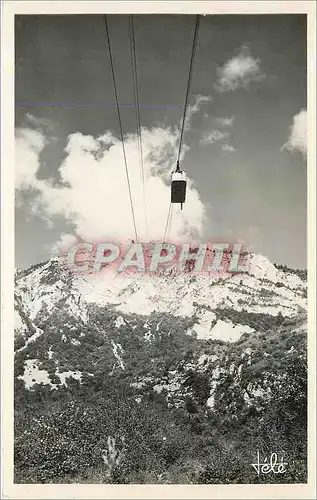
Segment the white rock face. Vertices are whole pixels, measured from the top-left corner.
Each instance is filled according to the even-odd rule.
[[[49,385],[51,389],[57,388],[57,384],[51,382],[47,371],[39,368],[38,365],[38,360],[34,359],[29,359],[25,361],[24,368],[24,374],[18,377],[25,382],[25,389],[32,389],[35,384],[40,384]],[[81,381],[82,377],[82,373],[79,371],[71,371],[61,372],[57,369],[55,373],[60,380],[61,385],[67,386],[67,378],[72,378]]]
[[[115,327],[118,328],[119,328],[124,325],[125,325],[125,322],[122,316],[118,316],[116,319],[115,323]]]
[[[125,367],[121,356],[123,353],[124,352],[122,347],[120,343],[116,343],[113,341],[112,340],[113,352],[113,353],[118,362],[119,366],[124,370],[125,370]]]
[[[51,383],[47,370],[41,370],[38,368],[38,364],[37,360],[33,359],[29,359],[25,361],[24,372],[23,376],[19,376],[18,378],[24,381],[26,389],[31,389],[33,385],[38,384],[48,384],[52,387],[56,385]]]
[[[248,273],[221,276],[217,278],[189,273],[178,274],[172,277],[163,273],[154,276],[147,274],[138,274],[122,275],[107,273],[85,276],[71,275],[69,271],[58,266],[55,259],[37,267],[31,272],[20,272],[16,279],[16,294],[19,306],[30,320],[34,320],[38,314],[54,314],[55,310],[64,310],[76,318],[80,318],[84,323],[88,321],[87,304],[112,305],[121,314],[135,314],[146,316],[154,312],[168,313],[180,317],[198,316],[193,332],[201,339],[217,339],[232,342],[238,340],[243,333],[251,331],[244,325],[234,325],[229,322],[219,321],[215,324],[216,319],[215,310],[227,308],[255,313],[263,313],[276,316],[279,312],[285,316],[292,316],[298,313],[300,308],[307,309],[307,301],[302,294],[306,289],[306,282],[296,275],[278,270],[265,256],[252,254],[250,258],[250,268]],[[17,306],[15,319],[17,331],[26,331],[26,327]],[[119,313],[114,325],[119,329],[126,322]]]
[[[226,321],[218,320],[216,324],[212,329],[210,333],[211,334],[210,338],[211,338],[228,342],[235,342],[245,333],[251,333],[255,331],[255,330],[246,325],[241,325],[237,324],[235,325],[231,322]]]
[[[262,255],[251,255],[249,273],[211,277],[189,273],[169,275],[163,272],[155,275],[143,274],[117,275],[108,273],[88,276],[72,275],[69,271],[57,266],[54,260],[16,274],[15,301],[15,329],[19,346],[16,351],[17,359],[24,363],[24,373],[17,378],[24,381],[26,389],[34,390],[35,384],[47,384],[52,391],[71,382],[69,377],[81,383],[87,372],[79,359],[90,336],[89,309],[93,304],[112,307],[100,313],[101,323],[97,326],[105,341],[101,352],[109,366],[110,376],[130,374],[131,355],[127,350],[126,335],[135,335],[144,342],[143,346],[145,353],[152,353],[148,356],[149,378],[143,368],[130,385],[141,392],[149,387],[166,399],[167,404],[183,406],[185,397],[190,399],[195,397],[188,383],[189,376],[200,377],[199,383],[206,379],[211,383],[207,386],[204,402],[207,411],[218,405],[218,391],[227,372],[237,385],[253,361],[257,359],[255,347],[252,343],[257,332],[242,321],[248,321],[247,313],[258,313],[275,316],[280,313],[284,316],[294,317],[302,310],[307,308],[306,291],[307,283],[295,274],[278,269]],[[190,335],[204,342],[197,342],[189,338],[184,341],[195,346],[189,358],[185,356],[174,365],[169,365],[163,375],[156,371],[156,360],[152,351],[151,343],[172,340],[171,349],[173,349],[173,324],[178,335]],[[223,345],[220,341],[233,344],[244,335],[253,333],[250,343],[233,363],[228,353],[240,349],[241,344],[234,346]],[[263,397],[267,387],[248,386],[243,397],[248,405],[248,398]],[[75,363],[64,363],[60,348],[74,355]],[[46,327],[45,321],[65,312],[65,319],[62,315]],[[50,382],[49,373],[40,366],[54,371],[55,377]],[[169,314],[170,316],[150,316],[153,312]],[[289,349],[288,356],[293,355],[294,347]],[[141,403],[142,398],[140,394],[135,400]],[[263,352],[263,359],[272,354]],[[308,324],[303,324],[301,328],[306,329]],[[93,363],[88,369],[93,372]],[[68,371],[60,372],[63,366]],[[104,328],[103,313],[106,318]]]

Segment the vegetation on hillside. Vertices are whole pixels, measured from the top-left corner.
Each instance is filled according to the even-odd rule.
[[[15,364],[15,483],[119,483],[216,484],[269,482],[284,483],[307,482],[306,460],[307,384],[306,334],[302,327],[303,318],[291,319],[224,309],[216,311],[218,318],[248,325],[255,329],[254,333],[246,334],[235,344],[213,341],[201,341],[189,333],[195,318],[178,318],[165,314],[154,313],[146,318],[135,315],[123,316],[120,327],[114,326],[118,313],[112,309],[92,306],[88,325],[68,315],[62,308],[52,316],[41,312],[35,320],[43,334],[16,354]],[[276,451],[288,464],[286,473],[258,477],[251,465],[258,449],[266,456]],[[27,390],[19,376],[23,375],[25,361],[29,359],[39,360],[39,369],[46,370],[54,386],[38,384]],[[76,370],[82,373],[81,383],[69,377],[65,386],[57,374]],[[122,366],[115,354],[114,345],[120,348]],[[199,361],[204,353],[206,357],[204,364]],[[214,404],[206,404],[212,395]]]

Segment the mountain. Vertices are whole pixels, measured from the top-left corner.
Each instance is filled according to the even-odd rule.
[[[307,285],[305,272],[275,265],[263,256],[251,254],[248,272],[209,277],[189,272],[178,273],[170,269],[155,275],[135,273],[123,275],[107,273],[76,275],[56,258],[15,273],[15,401],[16,419],[15,462],[17,482],[185,482],[189,483],[260,482],[265,480],[253,473],[250,464],[258,446],[269,454],[280,450],[288,456],[289,468],[284,477],[276,475],[267,476],[267,482],[306,482],[306,418],[305,414],[306,388]]]

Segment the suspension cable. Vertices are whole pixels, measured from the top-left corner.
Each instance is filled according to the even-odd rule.
[[[144,210],[146,233],[148,236],[148,225],[147,208],[145,188],[144,163],[143,158],[142,135],[140,115],[139,89],[138,80],[137,64],[136,51],[135,35],[134,24],[134,17],[132,14],[130,17],[130,28],[129,35],[130,39],[131,57],[133,73],[133,81],[134,97],[136,112],[137,131],[138,143],[139,157],[142,183],[143,187]]]
[[[186,120],[186,116],[191,85],[195,56],[197,44],[198,35],[200,22],[200,17],[198,14],[196,17],[194,35],[193,39],[192,50],[189,69],[189,73],[186,93],[185,100],[183,117],[180,136],[179,146],[177,158],[177,168],[179,167],[179,163],[181,152],[182,143]],[[165,229],[163,242],[165,242],[166,236],[171,225],[172,213],[171,211],[172,203],[170,203]]]
[[[169,208],[169,209],[166,222],[164,234],[163,243],[165,243],[169,225],[171,214],[172,203],[170,203]]]
[[[173,204],[171,204],[171,209],[169,222],[167,227],[166,240],[168,239],[170,230],[171,230],[171,226],[173,214]]]
[[[200,20],[200,16],[197,14],[196,18],[192,49],[190,64],[189,69],[189,75],[188,79],[186,95],[185,99],[183,119],[182,124],[180,137],[178,154],[177,159],[177,166],[179,163],[180,157],[184,131],[188,104],[188,100],[190,92],[194,62],[197,44],[198,35]]]
[[[104,20],[107,38],[109,55],[112,76],[114,91],[117,112],[118,120],[120,131],[122,147],[125,166],[126,175],[128,186],[131,207],[135,236],[136,241],[138,241],[138,238],[136,226],[135,215],[133,205],[131,188],[128,170],[126,153],[122,125],[117,90],[114,68],[112,55],[110,37],[108,27],[107,19],[107,15],[104,15]]]

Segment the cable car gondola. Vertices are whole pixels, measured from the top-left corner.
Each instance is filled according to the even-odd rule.
[[[176,203],[181,203],[181,209],[183,208],[183,204],[186,198],[186,191],[187,177],[185,171],[181,171],[179,167],[179,162],[177,162],[177,167],[175,171],[171,175],[171,203],[175,204]]]

